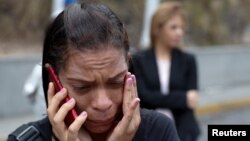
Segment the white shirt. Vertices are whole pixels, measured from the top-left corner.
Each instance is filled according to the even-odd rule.
[[[171,64],[170,60],[158,59],[157,60],[157,64],[159,77],[160,83],[161,93],[164,95],[168,95],[169,93],[169,86],[170,74],[170,70]],[[157,111],[162,113],[166,115],[172,119],[173,119],[173,115],[171,111],[169,109],[163,108],[165,109],[159,108],[155,110],[157,110]]]

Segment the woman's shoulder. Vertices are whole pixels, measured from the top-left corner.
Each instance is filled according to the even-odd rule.
[[[159,125],[160,126],[164,125],[169,126],[172,124],[173,124],[173,122],[170,118],[165,115],[154,110],[146,109],[142,108],[140,112],[141,112],[141,119],[142,125],[144,124],[146,126],[152,126],[154,127]],[[158,128],[157,126],[156,128]]]
[[[190,62],[191,60],[191,62],[195,61],[196,57],[194,56],[196,55],[186,50],[181,49],[177,48],[173,50],[173,55],[177,57],[175,58],[177,58],[181,59],[182,57],[182,59],[187,61]]]
[[[137,132],[134,140],[133,141],[141,140],[156,141],[179,141],[179,140],[176,129],[172,120],[164,115],[160,113],[153,110],[143,109],[141,109],[141,123]]]
[[[40,120],[27,123],[20,126],[14,131],[8,135],[8,141],[15,141],[19,139],[20,140],[28,140],[34,138],[39,138],[43,140],[47,140],[50,141],[51,139],[52,132],[51,130],[51,126],[49,121],[47,117],[44,118]]]
[[[174,50],[173,48],[173,53],[182,55],[186,57],[194,57],[195,55],[189,51],[185,49],[175,48]]]
[[[170,119],[164,115],[154,110],[142,108],[140,111],[141,115],[141,117],[143,120],[150,121],[160,118],[158,119],[162,119],[162,118],[167,121],[170,122],[171,122],[171,119]]]

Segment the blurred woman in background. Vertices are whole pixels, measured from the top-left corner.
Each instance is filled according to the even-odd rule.
[[[157,110],[164,113],[175,121],[177,130],[181,140],[184,141],[196,141],[200,131],[194,114],[194,110],[197,105],[198,97],[197,74],[196,61],[194,56],[185,52],[180,49],[180,44],[182,40],[184,33],[186,22],[186,16],[184,10],[179,2],[166,2],[161,4],[152,17],[150,34],[151,42],[151,47],[148,49],[137,53],[133,56],[134,72],[137,78],[138,84],[137,82],[139,96],[141,100],[141,107]]]

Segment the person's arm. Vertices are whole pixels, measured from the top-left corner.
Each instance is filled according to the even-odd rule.
[[[197,106],[199,97],[198,92],[198,82],[197,67],[195,57],[192,55],[190,55],[188,59],[188,65],[187,82],[187,86],[188,90],[187,93],[188,107],[192,109],[193,109]]]

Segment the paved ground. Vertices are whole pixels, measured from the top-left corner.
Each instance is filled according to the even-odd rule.
[[[199,120],[202,131],[202,133],[199,139],[199,141],[207,141],[207,125],[212,124],[218,124],[222,125],[231,124],[242,124],[246,125],[247,123],[249,126],[250,122],[250,107],[242,107],[242,108],[226,111],[212,114],[212,115],[201,117],[199,117]]]

